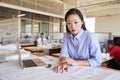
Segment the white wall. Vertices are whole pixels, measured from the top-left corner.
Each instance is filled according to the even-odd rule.
[[[100,17],[96,17],[95,30],[95,32],[112,32],[113,35],[120,35],[120,15],[115,15],[117,16],[110,16]]]

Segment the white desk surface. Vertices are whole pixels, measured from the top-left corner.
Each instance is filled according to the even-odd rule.
[[[109,53],[101,53],[102,62],[105,62],[113,58],[114,57],[110,57]]]
[[[11,62],[1,63],[0,64],[0,80],[120,80],[120,71],[109,69],[104,68],[100,67],[93,67],[77,66],[71,66],[70,65],[69,70],[68,72],[60,73],[56,73],[51,70],[51,68],[40,67],[34,68],[36,67],[32,68],[21,69],[18,63],[18,61],[9,61]],[[47,63],[49,63],[53,65],[54,67],[58,62],[57,58],[54,58],[50,56],[41,56],[43,57],[38,57],[43,60]]]

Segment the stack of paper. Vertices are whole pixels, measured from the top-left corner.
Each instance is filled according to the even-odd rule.
[[[17,48],[15,44],[9,44],[7,45],[0,45],[0,50],[8,50],[6,51],[10,50],[8,51],[13,51],[17,50]]]
[[[0,50],[0,60],[4,61],[5,59],[5,61],[14,60],[18,59],[18,54],[14,51],[10,51]],[[30,53],[25,51],[20,51],[22,59],[23,58],[25,58],[30,56]]]

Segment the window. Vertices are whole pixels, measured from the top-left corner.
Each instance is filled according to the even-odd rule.
[[[87,30],[89,30],[91,32],[95,32],[95,18],[85,18],[85,23]]]
[[[26,35],[30,37],[31,37],[32,26],[31,21],[32,20],[22,19],[21,20],[21,37],[25,37]]]
[[[31,24],[26,24],[25,29],[26,34],[27,33],[31,33]]]
[[[33,27],[33,33],[39,33],[40,31],[40,22],[34,22]]]

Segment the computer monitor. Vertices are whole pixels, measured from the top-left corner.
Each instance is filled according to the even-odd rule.
[[[108,49],[108,42],[109,40],[113,40],[112,35],[112,33],[108,32],[96,32],[98,33],[94,33],[94,34],[97,38],[100,44],[101,52],[102,52],[106,53]]]
[[[99,42],[107,43],[109,39],[110,40],[113,40],[112,35],[112,33],[108,32],[97,32],[93,34],[97,37],[97,38]]]

